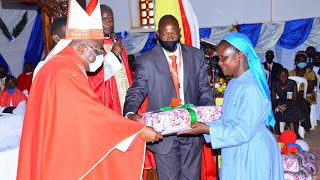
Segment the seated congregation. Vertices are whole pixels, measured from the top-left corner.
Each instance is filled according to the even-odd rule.
[[[315,48],[310,46],[304,51],[300,51],[296,53],[294,61],[296,68],[289,72],[288,70],[281,65],[273,61],[274,56],[273,51],[269,50],[266,54],[266,62],[264,64],[265,73],[269,83],[271,94],[272,106],[276,121],[275,130],[275,134],[279,135],[285,129],[289,129],[292,122],[293,126],[293,130],[299,139],[304,138],[304,131],[308,132],[315,127],[318,119],[320,119],[316,113],[319,108],[319,98],[317,98],[317,94],[319,94],[319,80],[320,52],[317,52]]]
[[[17,78],[11,75],[10,74],[6,65],[0,65],[0,89],[1,87],[0,94],[0,112],[5,113],[14,113],[24,115],[26,104],[28,93],[29,93],[32,82],[33,72],[33,68],[31,63],[27,61],[24,65],[24,72]]]

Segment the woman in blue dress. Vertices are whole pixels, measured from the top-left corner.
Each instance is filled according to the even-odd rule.
[[[275,138],[267,127],[276,125],[271,106],[270,93],[264,73],[259,59],[252,46],[249,39],[244,35],[240,33],[232,33],[219,43],[217,50],[219,58],[219,65],[225,75],[231,75],[234,77],[229,83],[226,90],[222,110],[223,114],[218,120],[208,123],[203,123],[197,122],[192,124],[192,130],[182,132],[178,134],[199,134],[203,133],[206,141],[211,143],[213,149],[217,149],[222,148],[222,155],[221,180],[280,180],[284,179],[282,160],[279,147]]]

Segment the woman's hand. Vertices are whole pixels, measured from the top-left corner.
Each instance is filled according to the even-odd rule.
[[[179,135],[186,134],[191,134],[195,135],[200,134],[209,134],[210,132],[210,126],[207,125],[203,123],[199,122],[194,122],[196,123],[191,124],[191,128],[193,129],[189,130],[176,133]]]
[[[281,111],[283,112],[287,110],[288,109],[286,104],[282,104],[284,105],[278,105],[278,107],[277,108]]]
[[[285,104],[283,104],[282,107],[282,111],[286,111],[288,108],[289,107]]]

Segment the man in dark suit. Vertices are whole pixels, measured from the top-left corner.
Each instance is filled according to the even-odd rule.
[[[274,56],[274,52],[272,50],[268,50],[265,55],[266,60],[267,61],[263,63],[264,67],[264,68],[268,73],[267,78],[269,87],[271,86],[272,82],[277,81],[277,76],[279,71],[283,66],[281,64],[274,62],[273,63]]]
[[[180,31],[178,22],[174,16],[170,15],[165,15],[159,20],[158,38],[159,44],[149,52],[138,57],[136,61],[136,65],[135,78],[132,87],[128,89],[124,109],[124,113],[129,119],[136,120],[140,118],[139,114],[135,114],[146,95],[148,96],[148,104],[147,111],[151,111],[158,110],[162,107],[170,105],[172,98],[180,97],[182,103],[191,103],[195,105],[213,105],[213,92],[210,88],[206,70],[206,66],[203,51],[186,45],[180,44]],[[148,145],[148,148],[154,152],[157,165],[158,176],[160,180],[187,180],[185,179],[195,180],[200,179],[201,155],[203,140],[203,136],[180,136],[172,135],[164,138],[161,142]]]
[[[312,69],[313,69],[314,61],[314,57],[316,54],[316,48],[313,46],[308,46],[306,49],[305,53],[306,53],[308,58],[307,61],[307,68]]]

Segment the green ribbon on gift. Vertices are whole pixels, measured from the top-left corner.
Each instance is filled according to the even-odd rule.
[[[184,104],[186,105],[182,105],[171,107],[173,106],[166,106],[159,109],[162,111],[166,111],[174,109],[181,108],[185,109],[189,112],[191,119],[191,124],[197,121],[197,119],[196,112],[190,107],[194,107],[194,105],[192,104]]]

